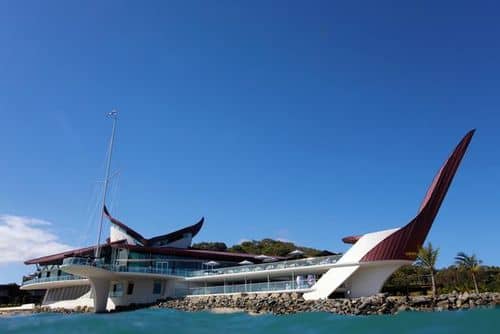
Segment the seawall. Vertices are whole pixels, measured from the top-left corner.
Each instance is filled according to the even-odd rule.
[[[439,295],[435,298],[428,296],[389,296],[385,294],[379,294],[374,296],[350,299],[334,299],[307,301],[303,299],[301,294],[295,293],[255,294],[241,294],[214,296],[190,297],[160,301],[154,304],[138,304],[118,308],[112,312],[128,311],[147,307],[158,308],[168,308],[191,312],[202,311],[209,311],[217,313],[246,312],[252,314],[290,314],[302,312],[326,312],[344,315],[359,315],[392,314],[404,311],[430,311],[465,310],[480,307],[496,307],[500,305],[500,292],[488,292],[477,294],[464,292],[466,293],[453,293]],[[53,309],[37,306],[29,309],[24,309],[0,310],[0,316],[5,315],[48,312],[57,313],[79,313],[94,312],[92,307],[78,307],[74,309]]]
[[[435,298],[431,296],[389,296],[385,294],[379,294],[374,296],[351,299],[335,299],[308,301],[304,300],[301,294],[293,293],[269,294],[238,294],[227,296],[205,296],[166,300],[158,303],[157,308],[169,308],[186,311],[207,311],[232,310],[246,312],[253,314],[269,313],[276,314],[289,314],[301,312],[327,312],[346,315],[394,314],[403,311],[429,311],[464,310],[479,307],[494,307],[500,305],[500,293],[484,293],[476,294],[475,293],[453,293],[440,295]]]

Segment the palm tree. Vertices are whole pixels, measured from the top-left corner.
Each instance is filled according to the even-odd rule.
[[[474,286],[476,294],[477,293],[479,293],[478,287],[476,279],[475,274],[480,268],[481,260],[477,259],[476,255],[474,254],[470,256],[466,254],[463,252],[459,252],[455,258],[455,262],[458,266],[470,271],[472,276]]]
[[[436,294],[436,288],[435,279],[434,275],[436,271],[435,267],[437,259],[439,252],[439,248],[434,249],[431,243],[429,242],[426,247],[420,247],[415,264],[426,269],[430,272],[432,287],[432,294],[434,298]]]

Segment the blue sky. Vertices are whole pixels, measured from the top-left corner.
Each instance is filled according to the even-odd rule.
[[[423,2],[403,4],[399,1],[333,2],[250,1],[50,2],[4,1],[0,3],[0,181],[0,230],[3,234],[0,264],[0,282],[16,281],[31,269],[20,264],[23,257],[61,248],[93,244],[96,233],[96,208],[111,125],[105,114],[116,107],[120,112],[113,169],[120,172],[114,179],[110,204],[113,214],[148,237],[188,225],[205,216],[207,222],[196,241],[223,241],[231,245],[245,239],[278,238],[317,248],[345,252],[341,237],[401,226],[413,218],[432,178],[461,137],[472,127],[478,130],[427,240],[441,248],[440,266],[450,265],[457,251],[474,253],[487,264],[500,265],[498,254],[500,183],[500,97],[500,60],[498,5],[493,2]]]

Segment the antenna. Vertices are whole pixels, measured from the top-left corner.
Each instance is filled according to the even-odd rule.
[[[118,117],[118,111],[113,109],[107,116],[113,119],[112,132],[109,144],[108,154],[105,174],[103,194],[101,211],[100,220],[98,231],[97,243],[95,253],[95,257],[96,259],[100,257],[100,241],[102,232],[102,228],[104,216],[104,207],[106,202],[107,190],[109,182],[109,177],[113,147],[114,142],[116,125]]]

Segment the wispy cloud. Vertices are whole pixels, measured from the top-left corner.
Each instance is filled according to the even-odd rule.
[[[51,223],[46,221],[34,218],[28,217],[9,215],[0,215],[0,264],[16,262],[20,262],[28,259],[56,253],[71,249],[71,246],[60,242],[55,234],[51,233],[48,229]]]

